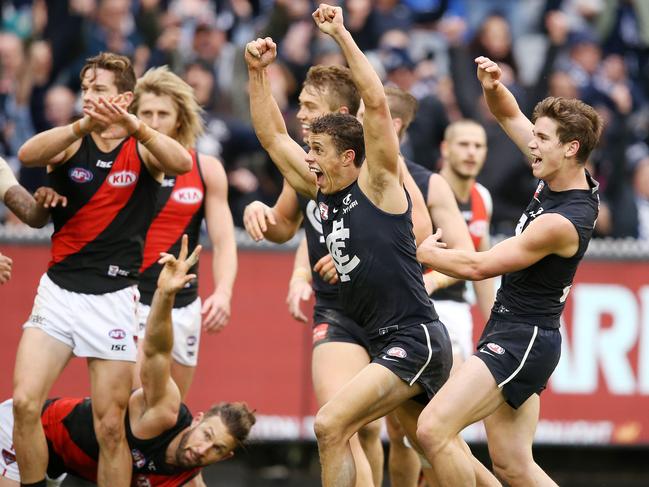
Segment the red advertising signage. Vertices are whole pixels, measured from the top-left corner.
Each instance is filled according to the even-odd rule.
[[[649,443],[649,262],[615,261],[584,261],[580,268],[568,298],[564,317],[562,358],[542,398],[540,422],[536,438],[537,443],[621,444]],[[284,439],[313,438],[312,423],[317,406],[312,393],[310,379],[311,336],[309,327],[290,319],[285,303],[288,279],[292,268],[292,254],[283,252],[240,251],[238,276],[233,295],[231,323],[218,335],[203,335],[195,381],[187,400],[193,411],[204,410],[217,401],[243,400],[258,411],[259,421],[252,432],[258,439]],[[0,252],[14,258],[13,280],[0,287],[1,322],[3,339],[0,343],[0,399],[10,398],[14,358],[22,325],[29,314],[39,279],[47,264],[49,253],[47,246],[0,245]],[[88,395],[89,389],[85,362],[74,360],[54,387],[51,395]],[[212,289],[209,251],[201,257],[201,294],[204,298]],[[473,442],[484,439],[482,428],[478,425],[467,429],[465,436]]]

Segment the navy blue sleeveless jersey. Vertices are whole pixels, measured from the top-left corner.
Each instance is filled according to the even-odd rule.
[[[509,318],[514,317],[544,328],[560,328],[560,317],[578,265],[585,253],[592,235],[599,208],[598,183],[585,173],[590,189],[584,190],[576,189],[557,192],[552,191],[541,179],[530,203],[521,217],[516,228],[517,235],[527,230],[530,222],[541,215],[549,213],[557,213],[568,219],[577,229],[579,240],[579,248],[573,257],[566,258],[553,254],[547,256],[531,266],[522,270],[504,275],[493,309],[493,313]]]
[[[341,310],[341,305],[338,298],[338,286],[330,284],[322,279],[318,272],[313,271],[315,264],[323,257],[328,254],[328,251],[325,242],[320,214],[317,203],[313,200],[307,198],[298,193],[298,201],[299,207],[304,216],[304,228],[307,241],[308,251],[312,277],[312,285],[315,292],[315,307],[327,308]]]
[[[426,168],[408,159],[404,159],[406,165],[409,172],[423,196],[426,203],[428,199],[429,186],[430,182],[430,177],[432,176],[433,172]]]
[[[49,264],[48,275],[57,285],[70,291],[91,294],[101,294],[118,290],[137,283],[138,273],[142,260],[144,238],[154,213],[159,184],[151,175],[139,156],[136,140],[132,137],[127,138],[109,153],[100,152],[90,135],[83,138],[79,149],[68,161],[55,167],[49,174],[50,187],[68,198],[67,207],[58,206],[51,211],[55,230],[52,236],[52,258]]]
[[[338,273],[340,300],[345,314],[365,329],[371,338],[381,329],[394,326],[405,327],[433,321],[437,315],[424,287],[421,266],[416,259],[416,246],[411,217],[412,206],[408,193],[408,210],[401,214],[389,214],[376,207],[360,190],[358,183],[354,183],[346,188],[332,195],[325,195],[318,192],[317,200],[327,247],[332,256]]]
[[[58,398],[47,401],[40,416],[47,441],[49,453],[48,475],[54,479],[64,472],[96,483],[99,448],[93,425],[92,404],[89,398]],[[132,455],[132,477],[131,486],[169,487],[183,485],[199,473],[200,468],[181,468],[166,463],[166,451],[172,440],[187,427],[191,425],[192,416],[187,407],[181,404],[176,424],[156,437],[144,440],[136,437],[131,430],[128,410],[125,417],[125,429],[127,442]]]
[[[152,301],[162,267],[158,262],[161,251],[177,256],[179,253],[183,234],[188,234],[188,248],[192,251],[199,243],[201,225],[205,214],[205,199],[207,192],[200,166],[198,154],[193,150],[189,150],[193,160],[192,170],[187,173],[177,176],[165,175],[159,194],[154,218],[146,235],[142,265],[140,269],[140,278],[139,282],[140,300],[143,304],[150,305]],[[198,298],[198,279],[191,282],[176,294],[174,308],[186,307]],[[198,276],[199,267],[197,262],[188,272]]]

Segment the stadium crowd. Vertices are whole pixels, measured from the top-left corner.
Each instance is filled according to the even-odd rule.
[[[410,92],[419,100],[419,111],[403,142],[402,151],[409,158],[433,170],[439,169],[439,145],[447,124],[464,117],[478,120],[487,130],[489,153],[479,181],[492,192],[494,205],[491,233],[510,235],[535,183],[517,150],[488,111],[475,76],[473,58],[480,53],[498,62],[504,71],[504,80],[528,116],[536,102],[548,95],[576,97],[596,107],[606,122],[601,144],[590,159],[591,172],[601,184],[602,206],[596,236],[649,238],[649,2],[635,0],[341,0],[350,30],[385,82]],[[271,36],[281,46],[277,61],[269,68],[273,91],[293,135],[299,134],[297,94],[309,67],[315,64],[342,64],[344,60],[335,42],[318,32],[310,16],[315,2],[304,0],[13,0],[3,2],[0,36],[0,155],[9,162],[23,185],[32,192],[48,182],[43,168],[21,168],[16,150],[35,133],[69,123],[81,115],[79,70],[85,59],[105,50],[130,56],[139,77],[149,68],[166,64],[192,86],[204,111],[206,130],[197,143],[198,151],[222,159],[228,176],[230,204],[236,225],[241,226],[244,207],[253,200],[274,202],[281,189],[281,176],[260,146],[251,125],[243,50],[246,42],[258,36]],[[0,223],[20,224],[6,208],[0,209]]]

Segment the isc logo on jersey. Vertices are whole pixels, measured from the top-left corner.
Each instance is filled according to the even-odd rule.
[[[110,174],[107,179],[108,183],[109,184],[114,187],[127,187],[132,185],[136,183],[138,178],[138,174],[133,171],[125,170]]]
[[[69,170],[69,176],[74,182],[81,183],[85,183],[90,182],[93,178],[93,173],[87,169],[78,167],[74,167]]]
[[[173,200],[179,203],[184,204],[193,204],[200,203],[203,199],[203,193],[199,188],[187,187],[189,188],[184,188],[173,191],[171,196]]]

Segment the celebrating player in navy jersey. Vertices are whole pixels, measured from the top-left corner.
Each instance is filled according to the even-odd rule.
[[[448,376],[451,364],[451,347],[445,328],[438,320],[423,283],[421,268],[415,257],[416,247],[411,216],[411,201],[403,186],[402,166],[399,162],[399,145],[380,80],[342,23],[342,8],[322,5],[312,14],[317,26],[339,44],[351,69],[352,76],[366,107],[363,127],[351,114],[328,114],[312,122],[306,165],[301,158],[303,151],[288,135],[280,112],[271,95],[265,68],[276,57],[276,46],[270,38],[256,40],[246,46],[246,59],[249,67],[252,115],[259,138],[289,183],[300,193],[317,199],[325,240],[338,274],[340,299],[345,314],[363,327],[369,338],[371,362],[360,371],[319,410],[315,422],[325,486],[352,486],[357,479],[348,439],[363,425],[400,406],[405,420],[401,422],[411,432],[422,404],[408,400],[417,397],[425,401],[436,392]]]
[[[506,132],[530,160],[533,173],[539,180],[538,187],[518,224],[515,236],[502,242],[485,252],[469,252],[443,249],[436,243],[439,235],[431,236],[418,250],[418,259],[453,277],[475,280],[504,275],[492,311],[475,353],[442,388],[420,416],[417,436],[435,470],[440,486],[469,486],[475,484],[468,457],[451,439],[466,425],[485,418],[490,453],[496,474],[512,486],[556,485],[532,459],[532,444],[539,412],[539,396],[559,360],[561,348],[560,317],[578,265],[585,252],[591,237],[599,207],[598,186],[585,169],[585,165],[601,134],[602,121],[594,109],[579,100],[549,97],[537,104],[533,116],[534,124],[521,112],[513,95],[500,81],[501,72],[497,64],[485,57],[477,57],[477,71],[489,108]]]
[[[191,248],[198,244],[202,221],[206,221],[213,252],[212,270],[216,288],[201,307],[197,281],[190,282],[187,287],[179,292],[174,303],[173,318],[175,336],[173,358],[172,375],[184,399],[190,387],[198,360],[201,330],[201,324],[209,332],[218,332],[227,324],[230,314],[230,301],[237,268],[237,257],[232,218],[227,199],[227,178],[221,162],[212,156],[198,153],[192,149],[203,128],[200,108],[189,85],[165,67],[148,70],[137,82],[132,110],[139,118],[156,130],[178,141],[191,152],[193,163],[191,171],[180,176],[166,175],[162,183],[153,220],[146,235],[139,285],[140,297],[139,311],[140,335],[142,335],[161,266],[157,263],[160,252],[177,254],[182,234],[188,234]],[[197,273],[197,268],[191,271]]]
[[[39,414],[50,387],[73,355],[88,358],[94,421],[99,447],[98,485],[124,487],[130,485],[130,455],[124,432],[124,415],[131,389],[131,375],[136,356],[135,339],[136,331],[137,277],[142,258],[144,236],[153,216],[157,194],[164,173],[178,174],[190,171],[192,164],[191,156],[178,142],[152,129],[126,110],[133,97],[135,74],[128,58],[110,53],[103,53],[90,59],[80,72],[85,116],[72,124],[48,130],[32,137],[19,150],[18,157],[26,166],[48,166],[51,188],[68,198],[68,205],[52,209],[55,231],[52,237],[52,256],[47,273],[41,278],[31,315],[26,323],[18,349],[14,374],[14,443],[24,483],[43,486],[47,459],[47,447]]]
[[[235,448],[243,443],[256,419],[244,403],[220,403],[193,418],[187,407],[182,403],[179,389],[171,377],[173,341],[172,310],[174,299],[196,275],[190,273],[197,262],[200,246],[188,256],[188,239],[185,235],[179,245],[179,255],[164,254],[159,260],[161,267],[143,342],[143,353],[140,373],[142,386],[130,395],[124,424],[129,448],[129,469],[132,473],[131,487],[176,487],[181,485],[204,486],[196,477],[202,467],[232,457]],[[57,480],[51,484],[57,486],[65,473],[93,482],[97,481],[99,447],[93,425],[93,401],[88,398],[55,398],[47,401],[40,414],[40,420],[47,439],[50,455],[47,465],[48,478]],[[12,438],[12,400],[0,404],[0,487],[18,487],[22,472],[16,464]]]

